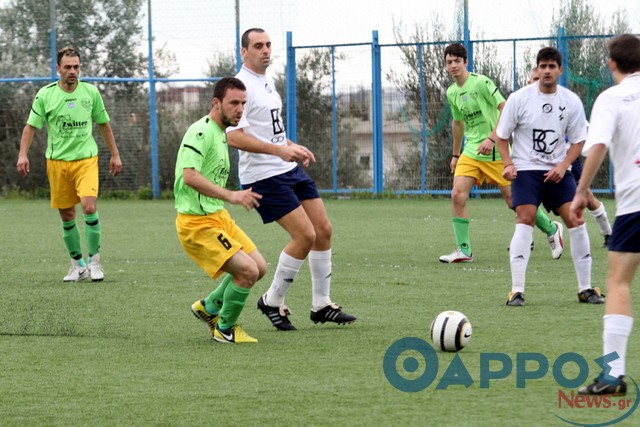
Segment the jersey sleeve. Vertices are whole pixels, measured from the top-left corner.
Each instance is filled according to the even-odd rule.
[[[615,105],[609,100],[606,92],[603,92],[596,100],[592,109],[590,122],[588,128],[588,134],[585,145],[583,149],[583,156],[592,147],[597,144],[603,144],[608,147],[610,146],[616,129],[615,128],[617,121]]]
[[[187,131],[184,137],[180,149],[180,159],[182,168],[193,168],[200,172],[206,155],[207,145],[207,135],[202,129],[198,128],[194,129],[192,128]]]
[[[488,78],[483,76],[481,84],[478,86],[483,93],[484,97],[487,101],[490,104],[496,108],[505,100],[504,98],[495,84],[492,80]]]
[[[40,129],[44,126],[46,114],[44,104],[44,100],[41,93],[39,92],[34,99],[31,108],[27,122],[30,125],[38,129]]]
[[[97,124],[104,124],[109,122],[110,118],[106,110],[103,99],[100,93],[97,89],[94,91],[93,102],[92,117]]]
[[[517,124],[517,108],[518,104],[517,97],[512,94],[506,102],[501,114],[498,124],[496,128],[496,133],[499,138],[504,139],[508,139],[514,131]]]
[[[583,105],[579,98],[576,95],[572,96],[573,104],[572,112],[567,128],[567,136],[569,144],[576,144],[585,141],[587,137],[587,127],[588,125]]]
[[[447,100],[451,110],[452,116],[455,121],[461,121],[463,120],[463,116],[461,111],[456,107],[454,102],[454,98],[456,95],[451,91],[447,91]]]

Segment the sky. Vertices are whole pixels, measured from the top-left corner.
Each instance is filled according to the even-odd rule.
[[[294,46],[363,43],[371,42],[373,29],[378,31],[380,43],[394,44],[394,26],[402,28],[407,40],[417,25],[424,26],[432,23],[435,15],[452,32],[463,18],[456,11],[456,3],[462,5],[463,0],[443,0],[439,1],[417,0],[324,0],[320,1],[300,0],[240,0],[240,31],[253,27],[261,27],[268,31],[272,39],[274,65],[283,66],[285,59],[286,32],[291,30]],[[179,2],[172,0],[151,0],[155,47],[164,46],[175,53],[181,70],[175,77],[182,78],[201,77],[206,69],[207,58],[211,59],[217,53],[234,54],[236,31],[235,0],[186,0]],[[552,18],[559,8],[560,0],[468,0],[471,37],[478,39],[541,37],[548,35]],[[640,14],[637,10],[637,0],[586,0],[607,21],[614,10],[623,8],[634,32],[640,32]]]

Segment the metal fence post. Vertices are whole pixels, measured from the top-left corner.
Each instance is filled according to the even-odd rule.
[[[297,125],[296,94],[296,68],[295,49],[292,45],[292,32],[288,31],[286,34],[286,63],[285,67],[286,83],[286,106],[287,110],[286,117],[286,126],[289,139],[296,141],[297,139]]]
[[[372,36],[372,122],[373,144],[373,186],[374,193],[381,193],[384,189],[384,185],[383,178],[384,174],[383,165],[383,143],[382,122],[383,118],[381,76],[381,49],[379,44],[378,31],[373,31]]]
[[[558,27],[557,42],[557,48],[562,56],[562,65],[564,72],[560,75],[559,79],[559,83],[561,86],[568,87],[568,45],[564,27]]]

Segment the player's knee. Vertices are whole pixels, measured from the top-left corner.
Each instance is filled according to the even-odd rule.
[[[237,285],[244,288],[251,288],[257,281],[259,277],[259,269],[257,263],[248,263],[242,271],[235,276],[236,282]]]

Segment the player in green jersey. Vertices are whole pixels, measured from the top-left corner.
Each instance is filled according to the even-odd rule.
[[[98,147],[92,135],[92,124],[94,120],[111,154],[109,170],[114,177],[120,173],[122,164],[104,104],[98,89],[92,85],[78,80],[80,69],[80,55],[74,48],[66,47],[58,52],[56,69],[60,76],[59,80],[40,89],[35,98],[21,138],[17,169],[22,176],[26,176],[30,170],[28,155],[35,133],[46,124],[48,133],[46,154],[48,178],[51,190],[51,207],[58,210],[62,220],[63,240],[71,258],[71,268],[63,280],[67,282],[79,281],[89,277],[94,281],[102,281],[105,275],[100,262],[101,229],[97,209],[97,201],[99,180],[98,169]],[[88,251],[88,263],[84,261],[80,232],[76,224],[76,206],[81,203],[85,224],[85,238]]]
[[[252,241],[233,221],[224,206],[224,202],[242,205],[248,210],[258,206],[261,196],[250,189],[231,191],[225,188],[230,169],[227,139],[225,129],[229,126],[236,126],[241,119],[246,101],[246,87],[239,79],[228,77],[222,79],[216,84],[210,113],[191,125],[182,140],[176,162],[174,192],[177,212],[176,227],[179,239],[190,258],[197,264],[213,279],[227,273],[218,287],[207,297],[192,304],[192,313],[206,324],[215,340],[224,343],[256,343],[256,339],[248,335],[237,323],[253,285],[265,274],[267,269],[265,260]]]
[[[458,42],[445,47],[444,56],[446,68],[455,81],[447,90],[447,98],[452,114],[453,152],[450,167],[454,177],[452,193],[452,221],[457,249],[453,253],[441,256],[439,260],[444,263],[473,262],[469,233],[469,216],[467,208],[468,197],[474,185],[485,182],[498,185],[503,199],[511,208],[511,185],[502,175],[503,167],[500,155],[495,146],[496,136],[494,131],[505,101],[495,84],[488,77],[467,71],[468,62],[466,49]],[[547,235],[553,258],[558,259],[563,251],[562,226],[552,221],[539,209],[535,224]],[[463,147],[463,137],[467,139]]]

